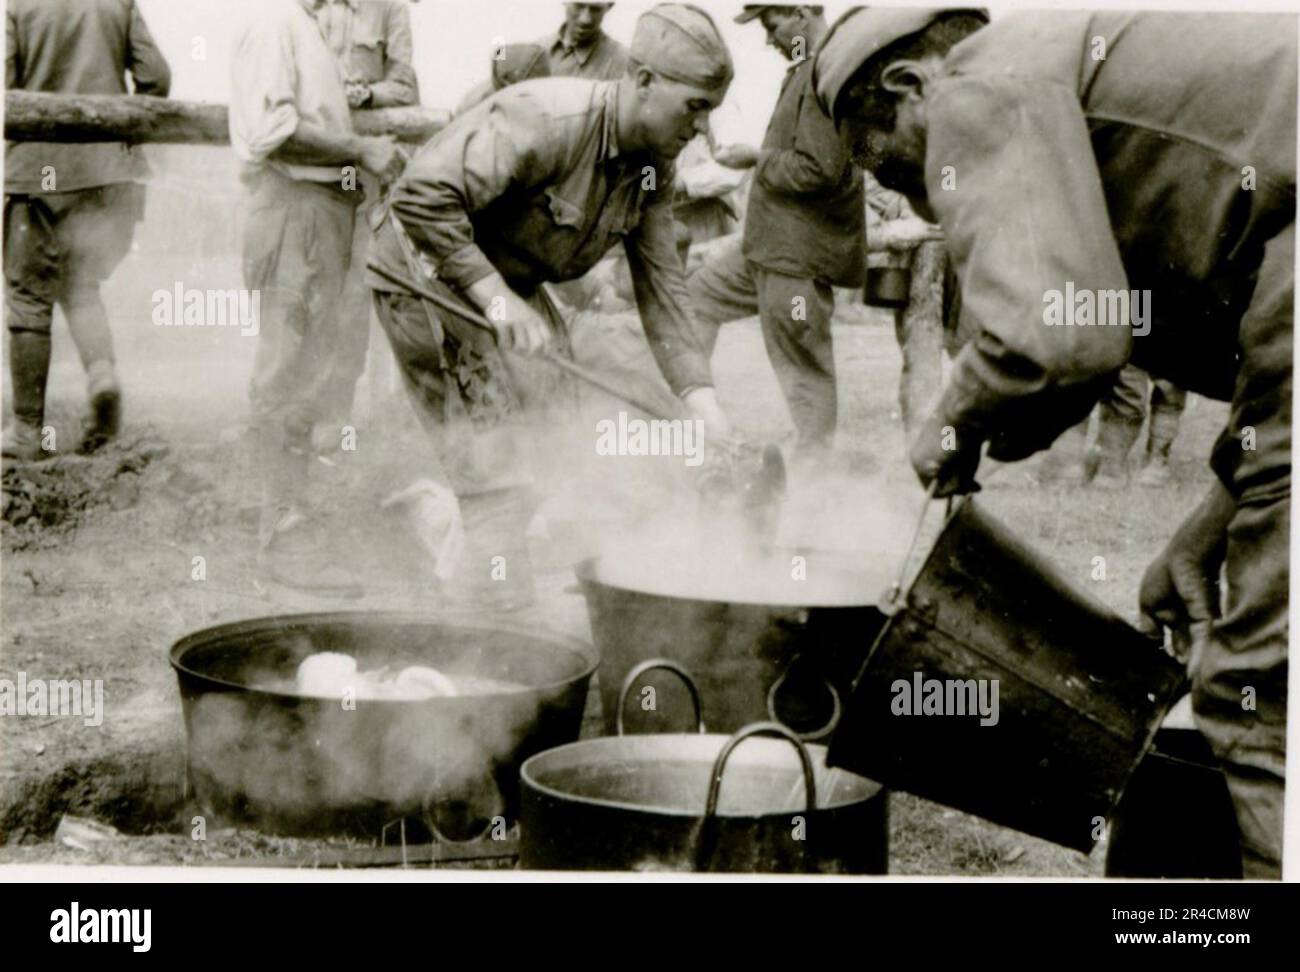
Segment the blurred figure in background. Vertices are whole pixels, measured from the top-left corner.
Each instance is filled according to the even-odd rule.
[[[836,424],[837,404],[831,326],[835,286],[861,286],[866,262],[864,189],[860,171],[855,168],[830,119],[821,110],[811,86],[811,59],[828,28],[820,6],[746,5],[736,22],[760,20],[769,41],[790,64],[761,149],[739,144],[720,147],[712,155],[723,165],[752,172],[743,239],[715,253],[689,278],[689,291],[706,352],[712,353],[721,324],[759,314],[766,350],[798,430],[800,449],[831,445]]]
[[[454,116],[459,116],[492,94],[510,85],[535,78],[550,76],[549,60],[545,49],[537,44],[510,44],[493,51],[490,57],[490,78],[472,88],[461,100],[454,111]]]
[[[54,304],[63,310],[87,375],[91,417],[82,448],[94,449],[117,433],[121,418],[121,395],[108,316],[98,288],[129,252],[136,225],[143,213],[148,165],[138,148],[120,143],[77,144],[26,142],[6,144],[4,232],[5,311],[10,338],[10,374],[14,419],[5,429],[3,456],[32,461],[46,454],[42,440]],[[7,5],[6,89],[73,94],[136,94],[166,96],[170,86],[170,71],[133,0],[11,0]]]
[[[316,0],[314,5],[318,26],[341,71],[348,105],[351,109],[373,109],[416,105],[419,101],[418,83],[412,64],[412,38],[409,8],[404,0]],[[328,455],[340,450],[345,427],[356,426],[352,414],[357,381],[365,370],[371,330],[371,307],[363,273],[369,237],[369,215],[381,192],[374,179],[361,173],[360,182],[365,197],[355,219],[351,266],[344,288],[338,347],[325,388],[320,423],[314,433],[314,447],[318,453]],[[387,350],[380,343],[375,352],[387,356]]]
[[[256,468],[263,488],[258,560],[264,579],[321,596],[359,596],[362,590],[354,574],[342,566],[337,551],[327,553],[326,538],[313,519],[307,497],[313,428],[329,401],[342,337],[356,329],[356,320],[342,320],[343,296],[353,251],[355,212],[363,197],[355,169],[364,168],[381,180],[395,175],[401,160],[391,137],[357,137],[352,130],[348,98],[342,75],[314,15],[324,8],[311,0],[271,0],[236,33],[231,62],[232,86],[229,125],[232,148],[242,162],[241,181],[246,185],[243,260],[244,286],[261,293],[261,322],[250,390]],[[307,154],[287,163],[277,153],[293,135]]]
[[[1168,457],[1186,405],[1186,392],[1167,380],[1153,377],[1135,365],[1129,364],[1122,369],[1114,387],[1097,407],[1099,422],[1096,441],[1089,458],[1093,484],[1102,488],[1120,488],[1128,483],[1128,456],[1149,413],[1148,435],[1139,483],[1147,488],[1167,485],[1173,479]]]
[[[628,60],[628,49],[605,33],[602,27],[603,21],[613,2],[597,3],[565,3],[565,21],[556,35],[539,40],[537,44],[545,50],[548,59],[549,75],[557,77],[574,77],[595,80],[617,80],[626,72]]]
[[[864,299],[867,304],[891,309],[895,317],[896,338],[902,355],[899,394],[900,414],[908,442],[919,420],[924,419],[942,383],[942,357],[945,345],[945,277],[946,261],[940,229],[916,216],[902,194],[883,188],[870,173],[864,173],[868,270]]]

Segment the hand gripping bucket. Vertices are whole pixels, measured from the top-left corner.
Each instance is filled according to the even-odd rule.
[[[1058,571],[969,498],[950,506],[949,517],[918,575],[903,594],[901,581],[887,597],[888,622],[871,645],[863,645],[863,660],[829,749],[828,764],[1086,853],[1090,851],[1169,708],[1186,687],[1183,667],[1154,643],[1094,599],[1073,587]]]

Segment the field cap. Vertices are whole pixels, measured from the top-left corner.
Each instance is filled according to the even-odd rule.
[[[855,7],[836,21],[821,44],[813,64],[813,86],[823,111],[838,123],[837,102],[850,80],[865,63],[882,50],[905,37],[923,31],[943,15],[959,12],[987,16],[985,11],[966,8],[879,8]]]
[[[671,80],[705,89],[726,89],[735,75],[730,54],[712,18],[701,8],[684,4],[660,4],[650,9],[638,19],[630,47],[630,57],[638,63]]]

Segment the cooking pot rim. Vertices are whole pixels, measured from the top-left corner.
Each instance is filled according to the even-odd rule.
[[[533,775],[536,765],[559,754],[582,750],[595,750],[646,741],[653,743],[700,741],[716,742],[716,748],[719,752],[732,735],[709,733],[644,733],[627,736],[605,736],[576,741],[547,749],[533,755],[522,763],[519,770],[521,783],[549,797],[570,802],[668,817],[696,819],[703,817],[703,812],[676,808],[664,808],[564,791],[541,782]],[[864,795],[819,805],[812,812],[817,813],[848,808],[884,796],[884,785],[846,769],[826,767],[826,746],[805,742],[806,747],[815,760],[815,769],[837,773],[847,780],[863,782],[868,792]],[[732,820],[757,819],[806,813],[802,806],[796,810],[776,809],[760,813],[734,813],[718,812],[716,816]],[[753,742],[780,744],[777,740],[761,739]],[[792,778],[799,776],[796,762],[792,767]],[[700,764],[707,771],[713,758]],[[707,787],[701,793],[701,807],[707,794]]]
[[[610,582],[597,576],[596,566],[603,556],[591,556],[573,565],[574,573],[582,586],[589,585],[636,595],[643,598],[654,598],[665,601],[686,601],[698,604],[729,605],[769,609],[779,612],[806,610],[828,611],[846,611],[879,610],[881,596],[865,597],[855,600],[815,599],[799,601],[783,601],[767,600],[755,597],[721,599],[688,592],[669,594]]]
[[[528,692],[543,692],[560,689],[590,678],[599,666],[600,654],[598,649],[575,638],[543,628],[527,628],[520,624],[506,624],[454,619],[430,612],[379,610],[355,610],[351,611],[292,613],[260,616],[211,626],[188,633],[175,641],[169,652],[170,665],[179,673],[202,680],[214,686],[298,701],[332,701],[318,697],[278,691],[220,678],[186,665],[182,660],[195,646],[256,631],[298,625],[311,626],[367,620],[374,622],[434,626],[441,628],[512,634],[565,649],[582,662],[581,670],[561,679],[541,685],[525,686]],[[363,700],[368,705],[400,705],[455,702],[456,698],[416,700]],[[493,696],[473,696],[475,700]]]

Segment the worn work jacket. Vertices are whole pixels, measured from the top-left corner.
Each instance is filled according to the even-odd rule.
[[[746,258],[766,269],[793,276],[806,277],[840,286],[861,286],[866,264],[864,194],[861,172],[853,164],[830,118],[820,109],[811,82],[811,56],[792,66],[785,75],[779,99],[768,126],[750,189],[742,248]]]
[[[170,84],[170,72],[133,0],[9,0],[7,7],[6,89],[73,94],[127,94],[126,73],[131,75],[135,93],[166,97]],[[48,166],[55,179],[54,191],[70,191],[146,179],[150,170],[138,149],[121,143],[76,144],[32,142],[6,142],[5,192],[28,194],[44,192],[43,171]]]
[[[392,221],[396,217],[443,282],[461,291],[496,270],[522,296],[530,296],[542,282],[580,278],[619,242],[625,246],[642,323],[661,371],[676,394],[712,384],[708,363],[696,337],[675,242],[672,212],[674,165],[647,152],[624,152],[618,145],[616,129],[617,83],[547,78],[513,84],[457,118],[416,152],[377,218],[370,264],[403,278],[409,275]],[[401,290],[373,272],[367,282],[376,290]]]
[[[345,81],[366,83],[372,96],[363,107],[378,108],[413,105],[419,102],[417,77],[412,66],[412,38],[409,9],[405,0],[339,0],[338,16],[329,20],[330,29],[323,29],[326,41],[338,61]]]
[[[1257,284],[1267,245],[1294,231],[1297,85],[1296,19],[1292,16],[1054,12],[1008,14],[953,48],[929,94],[926,181],[929,201],[941,220],[961,283],[963,316],[975,338],[960,354],[938,409],[946,423],[992,441],[991,455],[1012,459],[1039,447],[1087,412],[1107,378],[1129,359],[1151,373],[1209,397],[1234,401],[1234,413],[1212,461],[1221,479],[1240,497],[1289,488],[1291,309],[1245,328],[1252,307],[1293,285],[1292,274]],[[1076,305],[1086,307],[1086,290],[1105,299],[1124,290],[1136,291],[1150,314],[1150,330],[1130,324],[1048,324],[1044,314],[1073,291]],[[1255,450],[1241,448],[1243,428],[1259,423]]]

